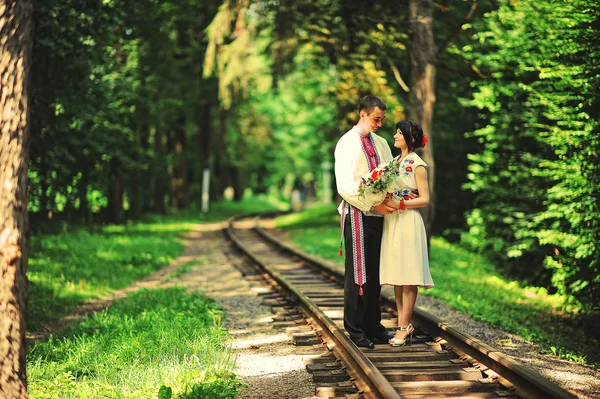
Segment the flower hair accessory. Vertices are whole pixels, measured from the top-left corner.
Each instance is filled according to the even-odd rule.
[[[422,147],[423,149],[426,145],[428,141],[428,137],[424,135],[422,141],[421,149]]]

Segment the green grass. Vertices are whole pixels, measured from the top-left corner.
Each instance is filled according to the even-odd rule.
[[[71,325],[57,336],[41,342],[34,343],[28,354],[29,395],[38,399],[97,398],[234,398],[241,385],[232,373],[234,366],[231,350],[227,347],[228,335],[219,325],[224,314],[214,301],[198,293],[188,294],[181,288],[141,290],[105,310]]]
[[[317,254],[323,258],[335,260],[343,263],[343,258],[338,255],[340,240],[340,220],[336,209],[332,205],[325,206],[321,205],[310,208],[298,213],[293,213],[276,218],[277,227],[290,232],[293,241],[300,247],[312,254]]]
[[[544,288],[524,286],[518,282],[507,279],[495,271],[494,266],[483,257],[435,236],[431,241],[431,273],[436,285],[434,289],[421,291],[421,293],[439,298],[453,308],[467,313],[477,320],[486,322],[540,344],[545,351],[570,361],[600,366],[600,342],[588,332],[598,330],[599,315],[589,314],[585,315],[567,314],[561,311],[566,298],[556,295],[549,295]],[[339,217],[333,206],[320,206],[298,214],[287,215],[277,219],[277,226],[290,232],[292,241],[308,252],[343,264],[343,258],[338,256],[339,238]]]
[[[283,205],[262,197],[249,197],[238,203],[227,201],[213,203],[206,216],[193,209],[159,216],[148,216],[143,220],[120,225],[111,225],[97,228],[91,232],[81,227],[65,226],[59,234],[39,234],[31,236],[29,248],[28,290],[29,302],[28,329],[34,331],[47,323],[57,320],[73,311],[76,307],[87,300],[98,298],[122,288],[167,265],[183,251],[183,245],[178,237],[197,224],[226,219],[241,212],[254,212],[274,209]]]
[[[29,314],[28,325],[30,330],[34,330],[44,324],[59,319],[74,310],[76,306],[89,299],[101,297],[117,289],[124,288],[133,282],[166,265],[183,251],[183,246],[176,233],[168,232],[149,224],[137,224],[127,226],[107,227],[96,233],[90,233],[85,230],[78,230],[58,235],[33,236],[30,242],[30,254],[28,276]]]
[[[229,337],[220,324],[223,314],[213,301],[200,294],[186,294],[183,289],[141,290],[101,312],[71,324],[56,336],[32,343],[27,358],[30,397],[39,398],[157,398],[161,399],[234,398],[241,385],[232,373],[234,363],[227,345]],[[182,253],[183,246],[180,235],[198,224],[224,220],[239,213],[283,209],[282,204],[261,197],[246,197],[240,204],[229,201],[213,203],[207,215],[192,209],[160,216],[147,216],[142,220],[125,224],[96,227],[91,231],[61,222],[46,229],[55,233],[38,233],[31,236],[29,251],[29,330],[33,331],[68,314],[86,300],[98,298],[124,287],[165,266]],[[208,259],[200,258],[188,262],[169,275],[168,279],[175,279]]]
[[[183,275],[191,271],[192,266],[201,265],[209,262],[210,260],[204,257],[197,260],[195,260],[189,261],[167,276],[167,281],[171,281],[171,280],[179,278]]]

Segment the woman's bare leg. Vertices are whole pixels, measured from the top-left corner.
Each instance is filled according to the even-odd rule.
[[[397,307],[399,302],[402,306],[398,308],[398,327],[407,327],[410,323],[410,322],[416,301],[418,292],[418,286],[412,285],[407,285],[405,286],[396,286],[395,289],[396,301]],[[408,335],[410,331],[405,331],[397,330],[395,336],[398,339],[405,339]],[[398,294],[400,294],[401,299],[398,301]]]
[[[402,287],[404,286],[394,286],[395,299],[397,310],[398,316],[397,325],[401,325],[401,321],[403,306],[403,302]]]

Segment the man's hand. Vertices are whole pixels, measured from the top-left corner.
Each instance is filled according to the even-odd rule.
[[[383,215],[386,214],[390,214],[398,210],[389,206],[384,203],[381,203],[373,208],[375,211]]]

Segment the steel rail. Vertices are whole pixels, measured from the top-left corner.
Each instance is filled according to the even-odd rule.
[[[450,324],[416,307],[413,314],[413,319],[425,330],[438,333],[456,351],[467,355],[492,370],[515,386],[520,395],[532,399],[577,399],[577,396],[562,388],[546,378],[480,340],[468,334],[458,330]],[[337,280],[343,284],[344,278],[343,274],[328,267],[323,260],[302,251],[280,240],[257,225],[256,230],[261,236],[288,252],[312,264],[322,270],[332,274]],[[395,307],[395,299],[385,296],[386,306]]]
[[[354,382],[363,382],[364,386],[360,387],[364,394],[373,397],[385,399],[397,399],[401,398],[395,389],[377,368],[349,338],[342,329],[337,326],[316,304],[284,278],[281,274],[262,262],[236,237],[233,231],[233,222],[237,217],[229,220],[226,232],[228,236],[251,260],[262,268],[279,284],[299,299],[303,309],[314,318],[336,345],[333,349],[348,366],[347,372],[354,371],[359,378]]]

